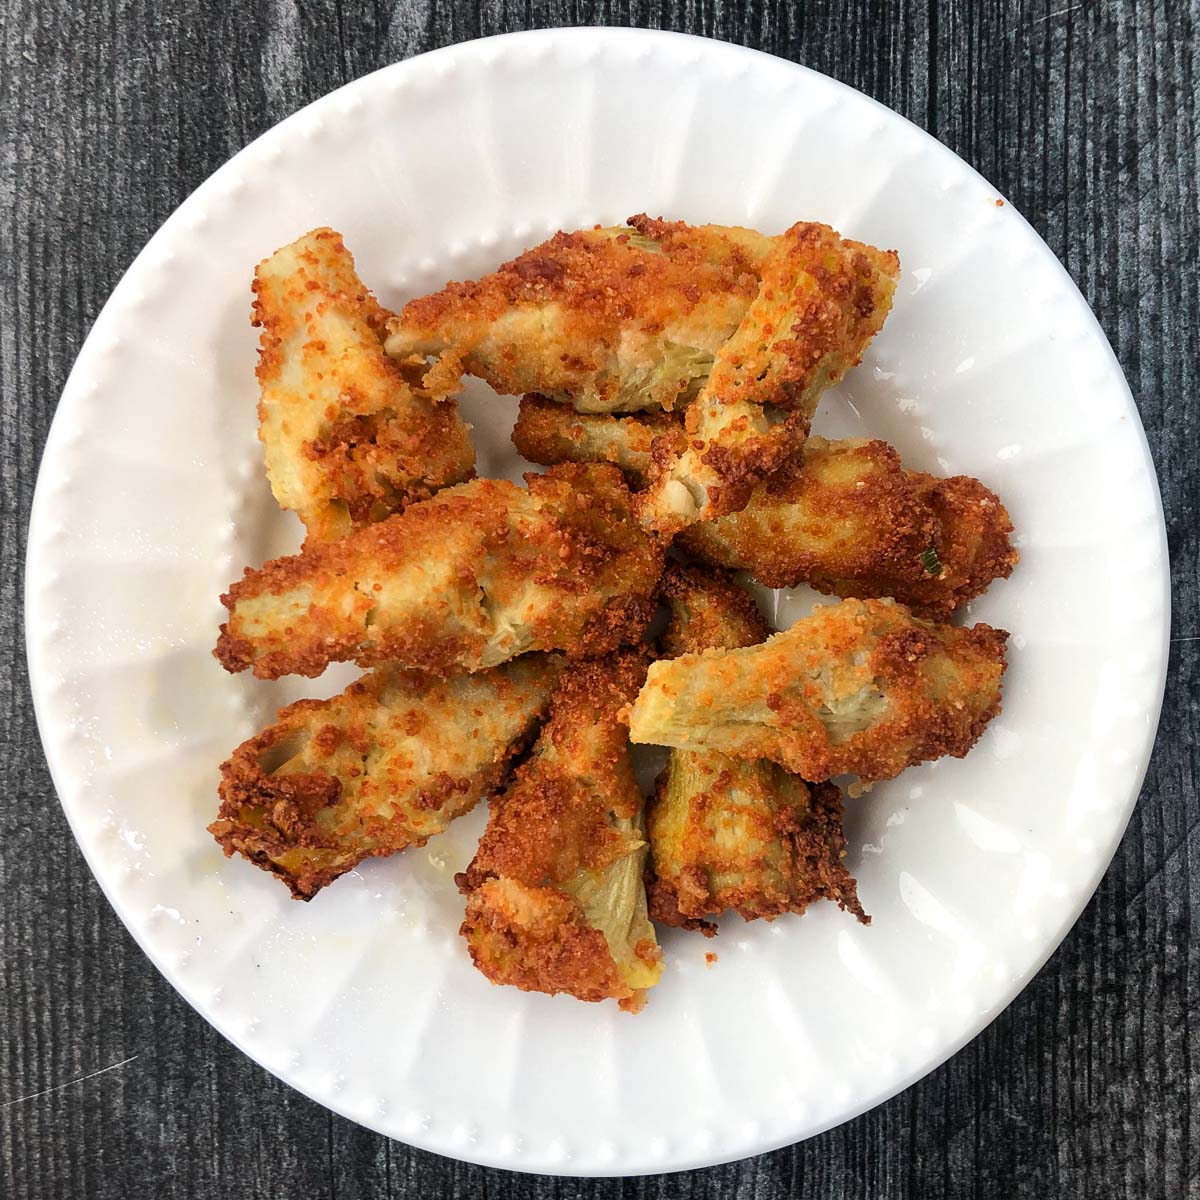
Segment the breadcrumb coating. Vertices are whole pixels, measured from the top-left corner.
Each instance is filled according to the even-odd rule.
[[[631,740],[686,749],[717,750],[738,758],[767,758],[806,779],[820,782],[838,774],[855,774],[865,781],[891,778],[910,765],[946,756],[964,757],[1000,709],[1000,685],[1005,666],[1006,633],[983,624],[965,629],[921,621],[890,600],[846,600],[821,608],[760,646],[687,655],[653,664],[631,713]]]
[[[646,658],[639,652],[625,652],[604,662],[592,661],[568,668],[551,700],[550,716],[528,761],[517,769],[507,789],[492,802],[489,823],[472,864],[455,879],[468,900],[462,932],[477,967],[493,982],[552,994],[565,992],[587,1001],[616,998],[623,1008],[637,1010],[661,973],[661,957],[647,913],[643,874],[646,852],[642,821],[642,797],[634,777],[627,732],[620,718],[645,678]]]
[[[881,441],[850,440],[831,442],[813,436],[793,463],[757,487],[742,511],[691,526],[679,536],[680,546],[703,561],[746,571],[766,587],[789,588],[805,582],[816,590],[848,598],[894,598],[929,619],[945,619],[959,606],[982,593],[995,579],[1009,577],[1019,557],[1011,542],[1012,523],[1001,501],[979,481],[963,476],[942,479],[904,469],[897,451]]]
[[[399,363],[384,353],[382,339],[389,316],[361,281],[339,233],[320,227],[275,252],[255,269],[252,324],[261,329],[257,374],[260,385],[259,426],[271,488],[280,506],[298,513],[312,541],[331,540],[474,475],[475,453],[454,399],[462,371],[453,359],[427,366],[423,359]]]
[[[731,909],[747,920],[803,912],[814,901],[827,897],[868,923],[858,900],[855,881],[846,867],[841,795],[831,783],[809,785],[768,760],[734,759],[719,752],[673,750],[646,811],[651,855],[647,886],[650,916],[658,922],[715,934],[715,926],[704,919]],[[664,576],[663,591],[672,612],[660,646],[666,655],[697,653],[707,649],[730,650],[763,642],[770,633],[751,596],[724,572],[670,563]]]
[[[839,774],[882,781],[919,762],[966,754],[999,711],[1007,632],[937,624],[1015,566],[1011,520],[998,498],[977,480],[907,471],[885,442],[809,437],[819,396],[857,364],[888,316],[899,275],[899,257],[805,221],[772,238],[742,227],[672,223],[640,214],[621,226],[559,233],[477,281],[451,284],[390,314],[365,287],[339,233],[320,227],[277,251],[255,269],[253,323],[259,330],[259,431],[273,494],[306,525],[303,552],[248,569],[221,599],[229,613],[213,653],[228,671],[317,676],[333,661],[374,667],[335,698],[291,704],[221,765],[220,808],[209,829],[222,848],[275,875],[304,901],[361,861],[422,844],[488,796],[489,822],[470,866],[454,878],[466,901],[461,933],[477,968],[493,983],[639,1010],[663,971],[652,920],[713,936],[719,913],[769,920],[827,898],[868,924],[846,856]],[[525,483],[475,478],[475,452],[454,398],[466,373],[522,400],[512,440],[521,455],[551,468]],[[768,587],[810,586],[842,598],[776,635],[732,572],[743,570]],[[671,748],[647,805],[634,776],[630,742]],[[670,611],[656,651],[642,644],[660,596]]]
[[[668,606],[669,619],[659,639],[659,647],[662,657],[673,658],[688,653],[698,653],[708,649],[733,649],[757,644],[766,640],[774,631],[761,613],[753,596],[735,581],[732,573],[704,566],[689,565],[672,561],[667,564],[660,585],[662,596]]]
[[[650,468],[652,445],[656,437],[682,436],[682,421],[672,413],[643,413],[635,417],[581,413],[537,395],[525,395],[520,401],[518,417],[511,434],[514,447],[528,461],[546,466],[566,462],[608,462],[618,467],[636,484]]]
[[[1011,539],[1014,528],[1008,512],[996,494],[978,480],[964,475],[943,478],[914,473],[913,479],[934,514],[937,531],[933,544],[935,573],[928,570],[924,578],[914,582],[897,598],[931,619],[946,618],[953,610],[984,593],[993,581],[1009,577],[1021,558]],[[861,595],[841,584],[829,590],[844,596]]]
[[[563,665],[562,656],[532,654],[482,673],[441,678],[418,671],[385,666],[367,674],[331,700],[304,700],[281,710],[271,726],[239,746],[221,768],[219,816],[208,828],[230,857],[236,852],[285,881],[295,898],[309,900],[323,887],[365,859],[421,845],[502,785],[512,757],[524,747],[544,712]]]
[[[715,935],[716,926],[708,919],[730,910],[746,920],[771,920],[785,913],[803,914],[813,902],[830,899],[865,924],[870,923],[858,900],[856,882],[844,863],[846,851],[841,792],[830,781],[810,785],[767,760],[740,760],[715,752],[674,750],[660,778],[646,815],[653,863],[647,884],[648,912],[655,922]]]
[[[827,225],[801,222],[778,238],[763,266],[759,291],[738,328],[720,348],[710,375],[685,414],[686,443],[681,450],[675,438],[654,449],[647,488],[639,497],[638,514],[644,523],[663,532],[675,532],[691,524],[741,510],[757,483],[781,468],[802,446],[820,395],[856,364],[888,315],[900,270],[897,254],[843,239]],[[774,422],[766,404],[786,410],[783,420]]]
[[[690,526],[677,536],[675,544],[700,562],[746,571],[766,587],[789,588],[805,582],[816,590],[848,598],[894,598],[928,619],[946,619],[956,608],[983,593],[996,578],[1008,578],[1020,558],[1011,541],[1012,521],[998,497],[979,481],[963,476],[940,478],[904,469],[897,451],[882,441],[854,439],[831,441],[812,435],[794,459],[755,487],[742,511]],[[582,415],[536,397],[524,397],[512,441],[525,458],[538,463],[613,461],[636,487],[648,469],[650,443],[683,431],[676,417]]]
[[[439,292],[410,302],[389,324],[388,353],[398,357],[449,353],[461,359],[466,371],[485,380],[497,392],[509,394],[538,393],[590,413],[669,408],[692,397],[712,367],[717,351],[739,324],[759,289],[759,266],[773,241],[748,229],[667,222],[638,215],[622,227],[561,232],[477,281],[449,284]]]
[[[365,666],[388,661],[442,673],[480,670],[532,650],[564,650],[572,656],[593,657],[640,638],[654,610],[664,554],[662,541],[641,529],[631,515],[631,496],[618,470],[612,466],[567,464],[527,478],[527,490],[507,481],[481,479],[447,489],[401,513],[342,538],[248,571],[221,599],[230,613],[214,653],[229,671],[251,670],[262,679],[288,674],[319,675],[330,662],[354,660]]]

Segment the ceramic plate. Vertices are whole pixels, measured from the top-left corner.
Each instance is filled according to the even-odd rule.
[[[712,1164],[800,1140],[874,1106],[939,1064],[999,1013],[1051,953],[1096,887],[1129,817],[1146,766],[1163,687],[1168,619],[1165,538],[1156,484],[1137,413],[1114,357],[1082,298],[1044,244],[998,192],[940,144],[878,104],[814,72],[729,45],[661,33],[582,29],[531,33],[463,44],[390,67],[340,90],[278,125],[217,172],[166,222],[118,285],[81,352],[52,426],[32,511],[26,592],[28,650],[39,723],[58,792],[86,859],[133,936],[187,1001],[256,1061],[339,1114],[417,1146],[478,1163],[556,1173],[642,1173]],[[366,280],[388,305],[488,269],[552,232],[641,213],[778,230],[803,217],[900,253],[904,274],[889,321],[860,366],[821,403],[816,432],[881,436],[898,447],[911,468],[977,475],[1004,498],[1018,529],[1022,564],[964,615],[1012,630],[1003,712],[968,758],[912,769],[850,808],[850,857],[872,925],[865,929],[830,905],[772,923],[726,920],[716,941],[666,934],[667,971],[642,1014],[493,987],[474,971],[457,933],[463,905],[451,877],[468,862],[486,814],[481,809],[419,851],[366,864],[305,906],[244,860],[226,860],[204,827],[214,816],[219,762],[287,700],[338,690],[352,673],[268,685],[225,674],[211,656],[224,588],[245,566],[299,546],[299,525],[271,502],[256,436],[255,334],[247,323],[251,270],[271,250],[319,223],[342,230]],[[481,473],[519,473],[508,439],[516,402],[471,385],[463,407],[476,428]],[[780,624],[806,610],[810,595],[771,595]]]

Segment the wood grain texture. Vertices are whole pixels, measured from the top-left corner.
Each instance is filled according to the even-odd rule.
[[[1200,724],[1200,466],[1197,151],[1196,3],[1056,0],[902,3],[698,0],[587,4],[569,0],[404,0],[400,3],[150,3],[145,0],[0,0],[0,450],[0,1195],[16,1200],[253,1197],[729,1198],[1164,1197],[1200,1196],[1200,803],[1196,796]],[[532,26],[585,23],[662,26],[743,43],[804,63],[865,91],[932,132],[1006,191],[1064,262],[1105,327],[1137,397],[1162,484],[1173,565],[1175,617],[1167,699],[1154,759],[1133,822],[1099,891],[1060,950],[1013,1006],[950,1063],[876,1111],[799,1146],[710,1171],[642,1180],[582,1181],[520,1176],[464,1166],[393,1143],[333,1116],[278,1082],[215,1034],[153,970],[110,910],[71,839],[40,753],[25,673],[19,596],[23,542],[39,456],[59,393],[88,328],[122,271],[166,215],[235,150],[302,104],[375,67],[456,40]]]

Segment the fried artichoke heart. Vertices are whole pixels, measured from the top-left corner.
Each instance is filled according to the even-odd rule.
[[[581,413],[538,395],[525,395],[520,401],[518,418],[512,431],[512,443],[527,461],[550,466],[566,462],[607,462],[619,467],[636,486],[650,468],[652,445],[656,438],[683,435],[682,421],[677,414],[644,413],[633,416]]]
[[[639,495],[638,516],[648,526],[670,534],[698,522],[741,510],[758,483],[780,469],[802,447],[821,394],[857,363],[888,314],[900,271],[896,253],[845,240],[828,226],[801,222],[776,239],[761,267],[760,289],[735,332],[722,344],[707,380],[685,413],[685,439],[664,438],[655,443],[646,489]]]
[[[307,899],[367,857],[385,855],[425,842],[498,788],[505,778],[510,760],[527,742],[545,710],[564,663],[560,655],[530,654],[482,673],[444,678],[387,665],[367,674],[331,700],[303,700],[280,711],[272,725],[237,748],[221,769],[220,810],[209,829],[228,855],[237,853],[283,880],[296,898]]]
[[[942,478],[904,469],[896,451],[884,442],[853,439],[833,442],[812,436],[798,458],[756,488],[742,511],[688,527],[678,538],[679,545],[701,561],[746,571],[766,587],[789,588],[804,582],[819,591],[847,598],[893,598],[927,619],[945,619],[961,605],[981,594],[995,579],[1009,577],[1019,557],[1011,542],[1012,523],[1000,499],[979,481],[965,476]]]
[[[500,394],[538,393],[587,413],[672,408],[692,398],[712,369],[718,349],[737,327],[759,290],[759,267],[774,241],[748,229],[666,222],[639,215],[625,226],[560,233],[477,281],[449,284],[438,293],[413,300],[391,322],[386,348],[395,357],[450,354]]]
[[[984,484],[968,476],[941,478],[905,469],[896,450],[882,441],[855,439],[831,441],[812,435],[795,458],[754,489],[742,511],[692,525],[677,536],[676,544],[699,562],[746,571],[766,587],[790,588],[805,583],[817,590],[843,597],[894,598],[928,619],[945,619],[958,607],[981,594],[997,578],[1008,578],[1019,558],[1011,539],[1013,525],[1003,504]],[[624,416],[578,414],[538,397],[524,397],[513,433],[514,446],[529,461],[546,465],[568,462],[612,462],[638,487],[648,469],[654,439],[682,435],[681,422],[665,414]]]
[[[646,812],[651,855],[647,886],[650,916],[661,923],[715,933],[715,926],[704,919],[731,909],[747,920],[801,912],[817,899],[830,898],[865,922],[853,877],[846,867],[841,795],[831,783],[810,785],[767,760],[735,759],[715,751],[690,751],[673,749]],[[708,649],[733,649],[760,643],[770,634],[750,595],[723,571],[670,564],[662,585],[671,616],[660,643],[665,654],[676,655]]]
[[[334,539],[474,475],[475,453],[454,398],[462,372],[453,358],[428,365],[423,358],[398,363],[384,352],[382,339],[389,316],[357,276],[354,261],[338,232],[320,227],[279,250],[259,264],[255,272],[252,323],[261,330],[257,374],[260,386],[259,429],[271,488],[280,506],[297,512],[313,542]]]
[[[595,656],[640,638],[653,611],[664,551],[661,541],[631,520],[631,496],[618,470],[612,466],[568,464],[527,478],[528,489],[503,480],[480,479],[451,488],[335,542],[318,545],[247,572],[222,599],[229,612],[215,655],[230,672],[251,668],[258,677],[320,674],[330,662],[354,660],[365,666],[387,661],[444,673],[481,670],[529,651],[561,649],[578,656]]]
[[[1000,709],[1000,685],[1005,666],[1006,633],[981,624],[965,629],[916,619],[905,607],[886,600],[846,600],[824,607],[758,646],[687,654],[653,664],[631,713],[631,740],[686,749],[717,750],[738,758],[767,758],[806,779],[818,782],[840,774],[853,774],[868,782],[893,777],[907,766],[945,756],[964,757]]]
[[[636,1011],[661,974],[661,956],[648,915],[643,878],[646,855],[641,796],[634,776],[626,728],[620,718],[645,677],[646,659],[638,652],[626,652],[604,662],[592,661],[567,668],[551,701],[550,716],[528,761],[518,768],[506,790],[492,802],[489,823],[472,864],[456,878],[467,899],[462,929],[475,965],[493,982],[552,994],[565,992],[588,1002],[615,997],[623,1008]]]

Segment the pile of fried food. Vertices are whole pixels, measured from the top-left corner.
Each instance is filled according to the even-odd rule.
[[[558,234],[475,283],[453,283],[390,314],[364,286],[338,233],[318,228],[258,265],[252,321],[261,329],[259,422],[272,492],[307,528],[302,552],[248,570],[229,588],[216,656],[229,672],[316,676],[334,661],[370,668],[338,697],[294,703],[224,763],[214,837],[307,900],[364,859],[421,845],[487,797],[491,816],[473,861],[455,879],[466,900],[462,933],[476,966],[493,982],[638,1009],[663,968],[653,922],[713,934],[718,913],[770,920],[828,898],[866,923],[845,858],[842,797],[833,776],[884,781],[916,763],[967,753],[999,708],[1007,633],[947,624],[953,612],[1015,566],[1007,511],[980,481],[910,472],[885,442],[809,437],[818,398],[856,364],[887,316],[899,275],[898,257],[805,222],[774,238],[737,227],[693,226],[636,216],[625,226]],[[512,440],[523,457],[548,469],[516,483],[475,477],[475,452],[454,398],[465,374],[522,400]],[[739,580],[747,575],[770,588],[805,584],[839,599],[775,634]],[[648,802],[635,781],[631,742],[671,748]],[[653,644],[646,631],[663,605],[667,623]]]

